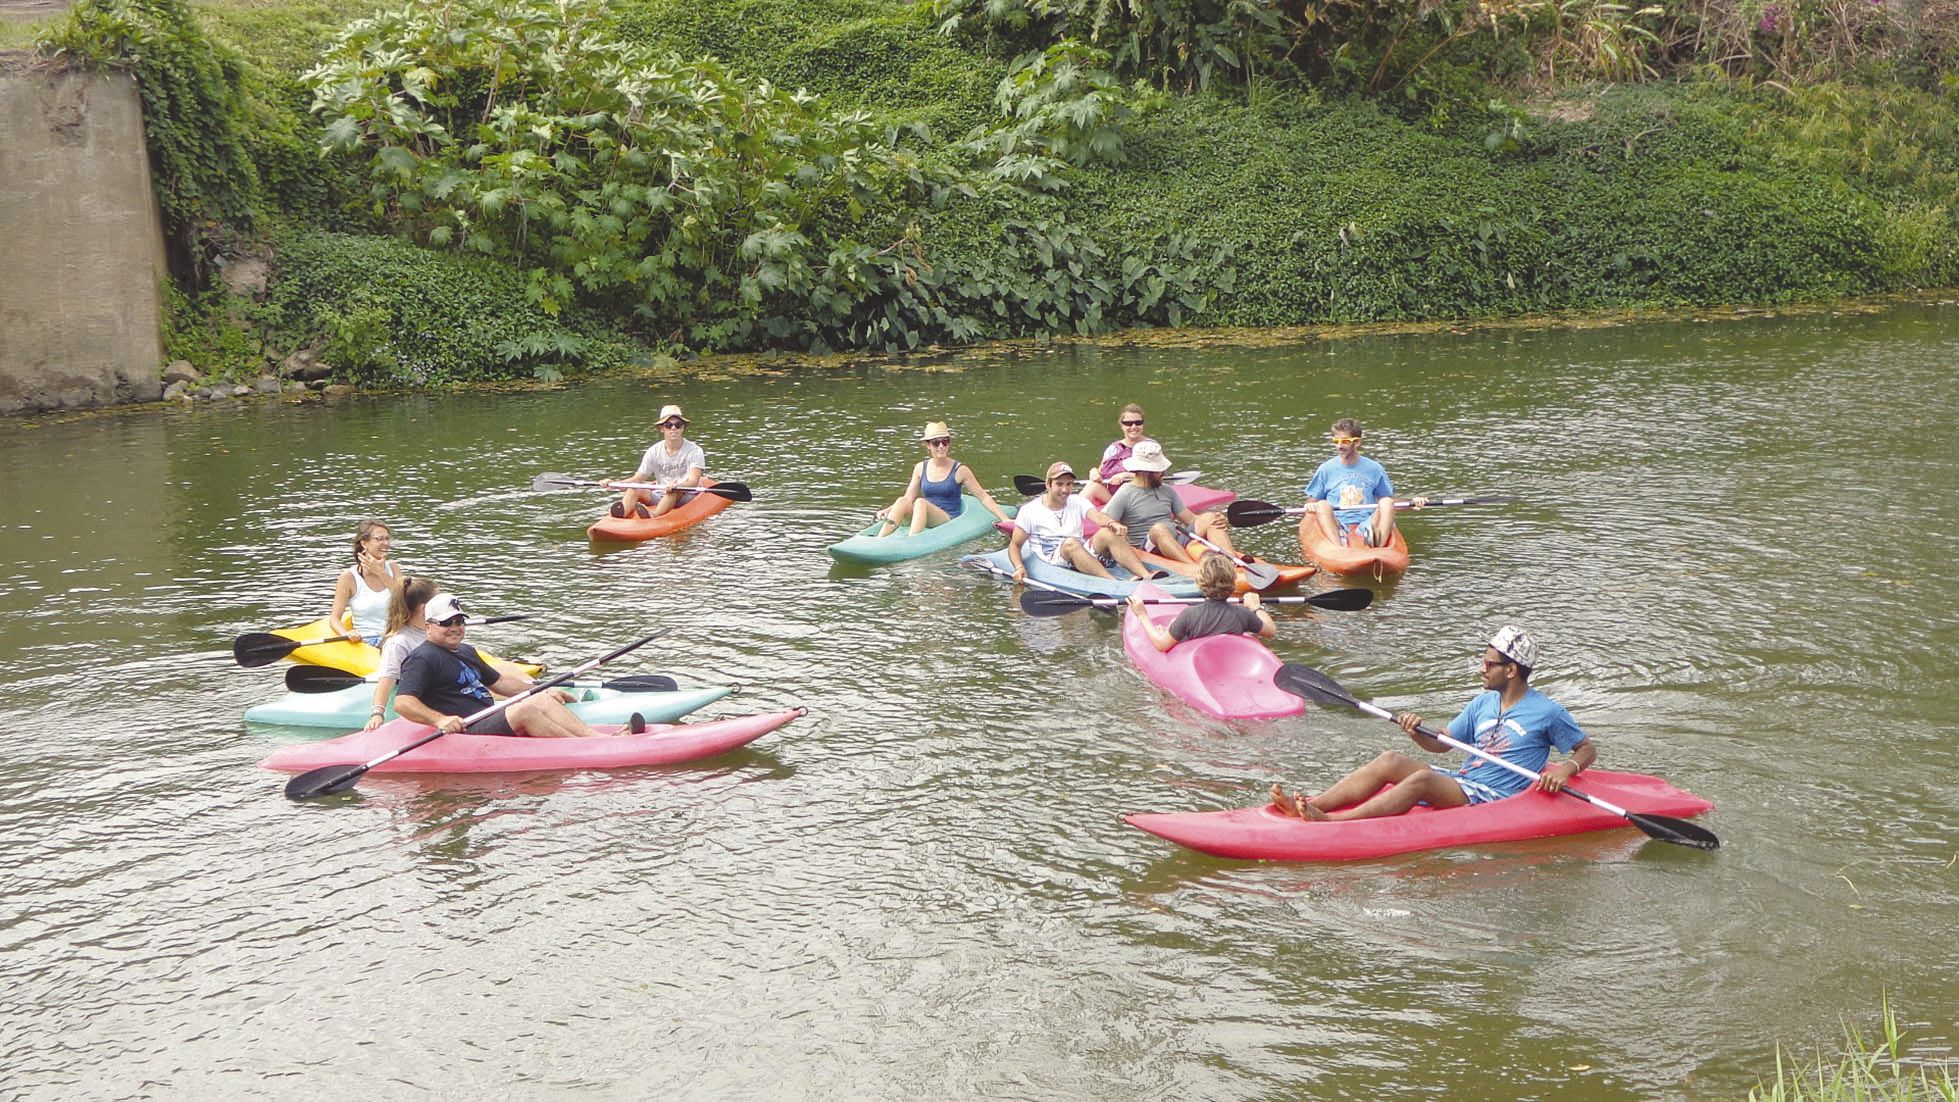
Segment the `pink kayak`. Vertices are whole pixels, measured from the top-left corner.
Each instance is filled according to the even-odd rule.
[[[1265,719],[1302,714],[1306,706],[1303,698],[1277,688],[1273,679],[1282,662],[1258,639],[1245,635],[1217,635],[1181,642],[1167,652],[1158,652],[1133,609],[1125,611],[1122,643],[1131,660],[1151,681],[1207,715],[1225,719]],[[1151,619],[1166,628],[1187,605],[1149,605]],[[1170,596],[1154,584],[1143,583],[1136,590],[1146,599],[1163,599]]]
[[[1229,858],[1313,861],[1369,859],[1417,851],[1632,827],[1625,819],[1577,799],[1529,790],[1521,794],[1491,803],[1439,810],[1420,806],[1399,816],[1337,822],[1310,822],[1283,814],[1271,805],[1213,812],[1127,815],[1125,821],[1141,830],[1200,852]],[[1713,805],[1654,776],[1592,769],[1585,772],[1575,787],[1634,813],[1686,817],[1708,811]]]
[[[1194,512],[1202,512],[1221,509],[1237,497],[1235,491],[1190,484],[1180,484],[1172,487],[1185,507]],[[1094,521],[1085,521],[1084,526],[1084,537],[1092,537],[1099,527]],[[995,522],[995,529],[1010,535],[1014,527],[1010,521]]]
[[[468,773],[603,769],[681,762],[715,756],[745,745],[807,713],[800,708],[693,724],[650,725],[643,734],[582,738],[538,738],[450,734],[373,768],[374,773]],[[330,740],[282,746],[258,764],[264,769],[295,773],[332,765],[357,765],[397,749],[431,733],[432,727],[397,718],[369,731],[357,732]],[[616,725],[599,725],[598,730],[620,730]]]

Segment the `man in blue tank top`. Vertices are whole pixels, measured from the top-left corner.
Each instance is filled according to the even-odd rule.
[[[1527,633],[1507,625],[1490,638],[1480,667],[1483,692],[1447,725],[1450,736],[1542,775],[1537,782],[1473,755],[1460,769],[1432,766],[1390,750],[1315,796],[1287,795],[1278,783],[1271,788],[1274,806],[1287,814],[1314,821],[1362,819],[1400,814],[1421,803],[1439,809],[1491,802],[1534,788],[1554,793],[1597,760],[1597,749],[1566,710],[1528,685],[1536,659],[1536,645]],[[1432,753],[1447,753],[1451,747],[1418,731],[1422,716],[1406,711],[1393,718],[1418,745]],[[1569,753],[1568,759],[1546,767],[1552,748]]]

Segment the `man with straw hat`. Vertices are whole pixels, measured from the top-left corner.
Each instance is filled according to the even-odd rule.
[[[655,490],[625,489],[620,500],[611,507],[613,517],[637,516],[642,518],[662,515],[676,507],[685,497],[679,490],[699,486],[704,476],[706,464],[704,452],[698,445],[685,439],[685,431],[689,422],[678,405],[668,404],[661,409],[657,424],[664,438],[648,448],[635,472],[624,481],[659,483],[667,489],[655,499]]]

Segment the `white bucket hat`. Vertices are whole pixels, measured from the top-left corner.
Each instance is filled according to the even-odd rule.
[[[1160,473],[1169,469],[1170,462],[1165,455],[1160,444],[1153,440],[1145,440],[1136,444],[1131,454],[1124,464],[1125,470]]]

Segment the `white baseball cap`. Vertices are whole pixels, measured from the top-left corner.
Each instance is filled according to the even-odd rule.
[[[466,613],[463,605],[454,595],[444,592],[431,598],[425,607],[424,618],[431,623],[439,623],[457,616],[463,616],[465,624],[471,619]]]

